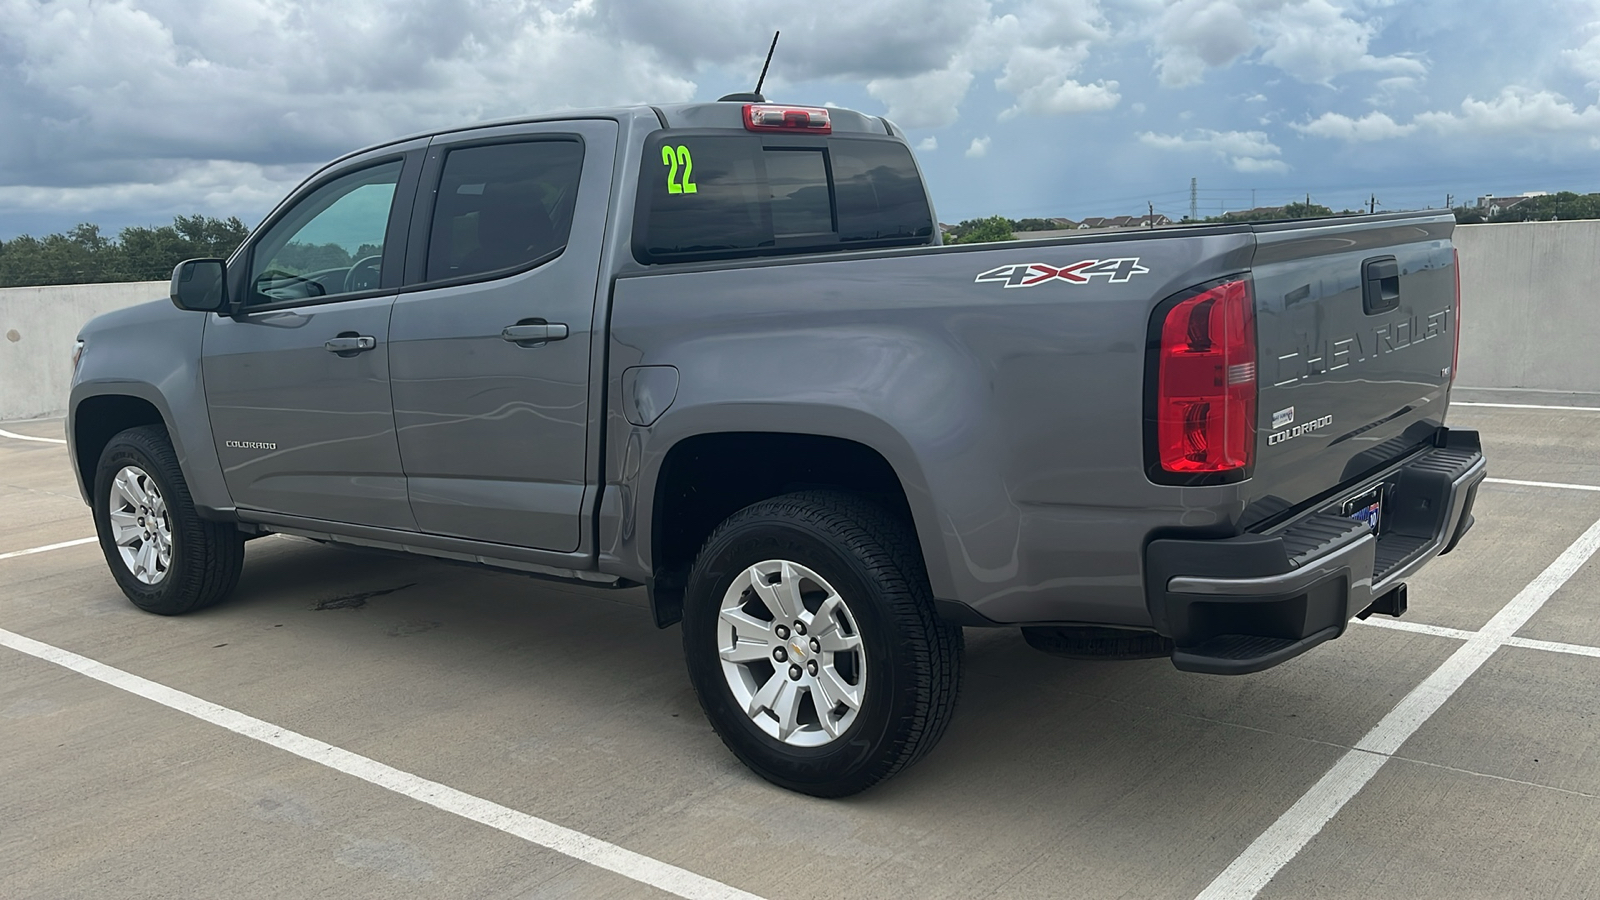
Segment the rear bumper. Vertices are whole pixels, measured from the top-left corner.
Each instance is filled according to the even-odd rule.
[[[1271,533],[1216,540],[1155,540],[1147,547],[1145,561],[1147,602],[1156,631],[1174,641],[1173,663],[1182,670],[1216,674],[1244,674],[1270,668],[1343,633],[1351,619],[1395,589],[1431,559],[1453,549],[1473,523],[1472,510],[1478,486],[1486,475],[1486,464],[1476,431],[1447,431],[1440,444],[1368,480],[1320,508]],[[1382,529],[1379,535],[1342,513],[1341,501],[1380,488],[1384,491]]]

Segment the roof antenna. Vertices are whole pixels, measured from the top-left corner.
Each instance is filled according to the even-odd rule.
[[[767,55],[754,93],[737,93],[729,94],[719,98],[719,102],[740,102],[763,103],[767,101],[761,92],[781,31],[775,31],[774,36]]]

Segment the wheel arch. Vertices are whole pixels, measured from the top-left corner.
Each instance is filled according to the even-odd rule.
[[[780,413],[789,425],[834,427],[760,428],[764,415],[746,409],[730,417],[727,409],[715,415],[719,424],[740,421],[747,429],[683,428],[659,453],[647,451],[640,479],[638,522],[649,526],[649,539],[639,549],[649,572],[650,600],[658,626],[665,627],[679,620],[686,574],[700,548],[718,524],[739,509],[768,498],[805,489],[838,489],[870,497],[907,520],[916,536],[935,596],[949,596],[950,576],[942,561],[943,544],[928,487],[908,443],[881,420],[856,410],[819,410],[816,420],[790,406]]]

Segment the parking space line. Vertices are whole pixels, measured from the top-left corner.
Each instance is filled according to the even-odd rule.
[[[1600,486],[1581,484],[1520,480],[1496,478],[1486,478],[1485,482],[1495,484],[1583,491],[1594,492],[1600,492]]]
[[[1201,900],[1247,900],[1256,896],[1378,772],[1387,761],[1501,646],[1512,643],[1514,634],[1600,549],[1600,521],[1595,522],[1488,622],[1396,706],[1291,807],[1250,844],[1196,899]]]
[[[583,833],[415,775],[51,645],[0,628],[0,645],[54,664],[167,707],[449,813],[485,825],[528,842],[690,900],[762,900],[758,896]]]
[[[1453,406],[1522,409],[1563,411],[1600,412],[1600,407],[1545,405],[1481,402],[1454,401],[1449,405]]]
[[[66,440],[62,439],[48,438],[25,435],[15,433],[3,430],[0,430],[0,437],[10,438],[18,440],[60,444],[65,444]]]
[[[1402,620],[1370,618],[1366,620],[1353,620],[1359,624],[1387,629],[1454,639],[1466,641],[1472,638],[1477,632]]]
[[[1518,637],[1511,637],[1504,642],[1506,646],[1560,653],[1600,658],[1600,648],[1582,645]]]
[[[23,550],[0,553],[0,560],[3,560],[61,549],[96,542],[98,537],[87,537]]]

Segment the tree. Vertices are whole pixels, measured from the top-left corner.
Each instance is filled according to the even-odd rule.
[[[25,235],[8,242],[0,242],[0,287],[32,285],[155,280],[167,279],[178,262],[191,258],[228,256],[244,239],[249,231],[237,217],[218,219],[198,215],[176,217],[172,225],[152,227],[133,226],[123,229],[115,240],[104,237],[96,225],[83,223],[63,234],[53,234],[41,239]]]
[[[1283,207],[1283,218],[1290,219],[1310,218],[1332,216],[1333,212],[1331,208],[1318,204],[1306,202],[1300,203],[1291,203]]]
[[[953,238],[952,242],[961,244],[1014,240],[1012,221],[1005,217],[997,215],[982,219],[966,220],[960,223],[952,232]]]

